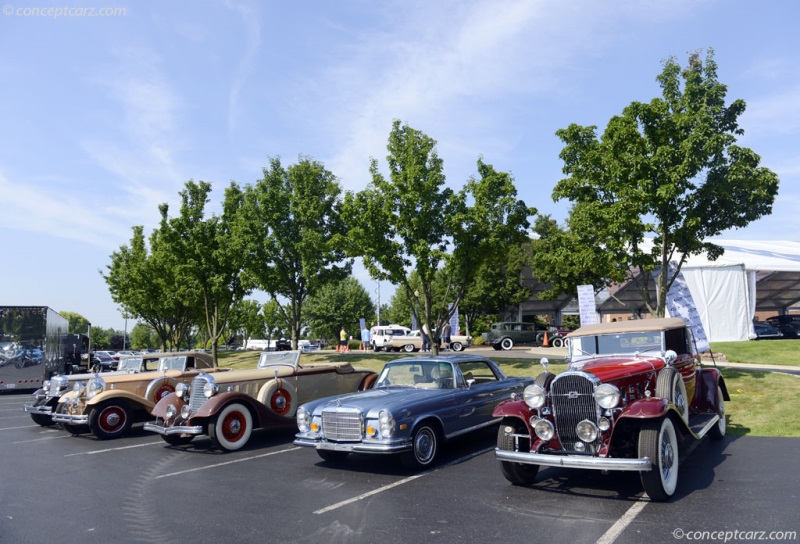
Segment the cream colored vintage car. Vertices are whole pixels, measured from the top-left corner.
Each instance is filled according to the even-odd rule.
[[[412,330],[408,335],[396,335],[387,339],[385,343],[386,349],[390,349],[394,351],[416,352],[422,348],[422,337],[419,330]],[[472,345],[472,339],[470,336],[458,335],[452,335],[449,346],[442,343],[439,349],[451,349],[454,351],[459,352]]]
[[[61,396],[52,417],[53,422],[60,423],[67,431],[77,434],[88,430],[100,439],[114,439],[126,434],[134,422],[148,421],[151,410],[161,398],[174,391],[178,383],[187,383],[202,372],[207,374],[218,372],[211,355],[199,352],[181,352],[166,355],[158,360],[158,377],[154,377],[154,373],[143,373],[120,375],[95,374],[85,382],[76,382],[72,391]]]
[[[300,404],[320,398],[371,388],[378,374],[370,370],[355,368],[345,362],[300,364],[300,351],[262,352],[257,368],[217,374],[200,374],[192,381],[191,386],[179,385],[175,392],[164,397],[152,411],[155,421],[144,425],[145,430],[159,433],[166,442],[172,445],[186,444],[198,435],[207,434],[216,446],[225,451],[239,450],[248,442],[254,428],[290,428],[295,426],[295,411]]]
[[[89,373],[69,374],[57,374],[44,381],[42,388],[33,393],[33,402],[24,405],[24,411],[30,414],[34,422],[43,426],[53,425],[52,416],[62,395],[70,392],[77,382],[81,382],[85,385],[87,381],[95,376],[94,371]],[[102,373],[104,379],[113,375],[126,375],[157,371],[160,358],[169,355],[168,353],[157,353],[120,358],[117,370]]]

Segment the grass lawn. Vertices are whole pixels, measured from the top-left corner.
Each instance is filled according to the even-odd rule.
[[[724,354],[727,360],[731,362],[796,366],[800,367],[800,357],[798,353],[800,349],[800,339],[782,340],[742,341],[736,342],[717,342],[711,343],[712,351],[716,354]]]
[[[746,371],[730,368],[721,368],[731,399],[726,405],[729,434],[755,436],[785,436],[800,437],[800,420],[797,416],[800,411],[800,376],[779,373]],[[800,340],[737,342],[712,344],[712,349],[725,354],[729,361],[763,364],[788,364],[781,361],[791,345],[797,351],[800,347]],[[302,355],[302,360],[310,362],[347,361],[354,365],[380,371],[387,361],[407,356],[399,353],[392,356],[355,352],[340,355],[333,351],[324,351],[319,353]],[[496,358],[503,372],[510,376],[536,377],[542,370],[537,359]],[[259,352],[220,352],[220,366],[235,368],[254,368],[258,361]],[[551,359],[550,371],[556,373],[564,371],[567,365],[560,361]],[[739,359],[742,353],[752,354],[753,359]],[[757,350],[750,347],[761,348],[759,356]],[[732,350],[725,346],[733,346]]]

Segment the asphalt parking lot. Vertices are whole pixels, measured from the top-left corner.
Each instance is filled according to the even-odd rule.
[[[642,497],[638,475],[548,468],[541,471],[534,486],[512,487],[502,476],[493,455],[495,436],[493,429],[447,445],[436,469],[421,473],[406,471],[393,457],[352,455],[342,464],[328,465],[311,450],[292,445],[293,432],[263,431],[255,435],[245,449],[227,454],[208,449],[210,442],[204,437],[185,447],[168,447],[160,438],[135,427],[132,435],[116,441],[101,441],[85,435],[75,437],[58,428],[36,426],[22,410],[27,394],[0,395],[0,436],[2,467],[0,543],[84,542],[88,543],[337,542],[403,543],[414,542],[519,542],[523,541],[648,543],[674,542],[691,531],[795,531],[793,542],[798,540],[797,502],[800,479],[795,467],[800,439],[729,437],[722,442],[700,441],[683,460],[677,497],[668,504],[651,503]]]

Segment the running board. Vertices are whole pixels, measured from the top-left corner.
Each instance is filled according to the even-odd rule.
[[[719,414],[699,414],[692,417],[690,420],[688,428],[695,438],[699,439],[703,437],[719,422],[720,418]]]

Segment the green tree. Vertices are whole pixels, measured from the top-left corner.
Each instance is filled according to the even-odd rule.
[[[160,345],[160,339],[155,331],[150,325],[143,323],[136,323],[133,327],[129,335],[130,337],[130,347],[135,350],[148,349],[157,349]]]
[[[151,233],[149,249],[145,239],[143,226],[134,226],[130,244],[122,246],[110,256],[111,264],[107,266],[107,274],[103,275],[113,300],[120,305],[132,316],[150,325],[160,338],[161,348],[166,351],[170,347],[177,349],[182,343],[193,323],[199,320],[202,303],[195,285],[180,274],[179,260],[165,240],[167,225],[162,224],[162,228]]]
[[[527,241],[521,244],[507,246],[505,253],[498,253],[485,260],[476,273],[462,298],[459,310],[465,321],[467,334],[478,332],[475,326],[479,317],[486,315],[506,315],[509,309],[527,301],[532,295],[531,289],[524,285],[523,269],[531,266],[531,242]]]
[[[312,336],[326,339],[332,342],[336,340],[342,326],[353,336],[358,337],[359,325],[359,318],[364,318],[368,323],[374,320],[375,308],[368,292],[358,280],[351,276],[337,282],[333,282],[324,286],[314,295],[309,297],[306,304],[306,321]]]
[[[180,214],[170,219],[167,204],[161,204],[160,209],[162,218],[160,230],[165,242],[176,258],[178,276],[194,286],[203,303],[204,342],[211,342],[212,356],[216,361],[218,342],[225,329],[230,311],[234,304],[251,291],[251,284],[244,270],[246,264],[253,256],[251,249],[251,225],[243,210],[245,203],[244,193],[233,181],[226,190],[221,215],[206,216],[205,208],[211,191],[211,184],[202,181],[196,182],[189,180],[180,194],[181,200]]]
[[[372,182],[363,192],[346,195],[344,209],[350,225],[350,250],[361,258],[373,278],[390,281],[404,291],[412,310],[429,330],[439,327],[450,317],[465,291],[478,269],[486,259],[527,238],[528,217],[536,212],[517,199],[513,179],[509,174],[497,171],[490,165],[478,159],[478,176],[470,179],[458,194],[446,186],[442,162],[436,153],[436,140],[395,120],[387,145],[388,179],[380,173],[375,158],[371,163]],[[437,281],[444,281],[442,295],[434,294]],[[412,286],[411,272],[420,282]],[[437,280],[440,268],[444,268],[444,276]]]
[[[261,338],[264,332],[264,323],[263,318],[260,313],[261,309],[261,304],[257,301],[250,299],[245,299],[240,301],[235,302],[231,309],[228,326],[240,345],[245,345],[246,340],[250,338]]]
[[[674,58],[667,59],[658,80],[663,94],[647,103],[633,102],[610,120],[600,140],[594,126],[572,125],[555,133],[566,144],[560,154],[567,177],[558,182],[553,191],[554,200],[566,199],[573,203],[565,228],[549,227],[553,236],[536,243],[535,278],[555,285],[562,292],[572,292],[586,270],[590,279],[604,283],[634,281],[650,313],[663,317],[667,291],[688,257],[705,252],[711,261],[721,256],[723,248],[707,240],[729,229],[742,227],[770,212],[780,183],[775,173],[760,165],[760,157],[750,149],[736,145],[737,137],[744,133],[737,123],[746,106],[741,98],[725,105],[727,87],[717,79],[717,65],[710,50],[703,63],[699,53],[690,54],[687,67],[682,69]],[[676,262],[673,274],[659,274],[656,286],[657,300],[652,302],[647,285],[655,269],[667,270],[669,262]],[[645,240],[652,236],[652,246]]]
[[[346,259],[344,247],[346,226],[341,216],[341,189],[335,176],[320,163],[301,156],[297,164],[284,168],[278,158],[271,159],[269,168],[263,168],[263,178],[257,182],[250,194],[250,218],[259,231],[255,243],[256,255],[247,265],[261,288],[275,300],[283,299],[288,302],[278,307],[289,325],[292,345],[296,349],[303,322],[303,306],[308,297],[312,296],[328,283],[342,279],[350,274],[352,261]]]
[[[68,320],[69,324],[69,333],[74,334],[86,334],[91,323],[82,315],[74,312],[66,311],[59,311],[60,315]]]

